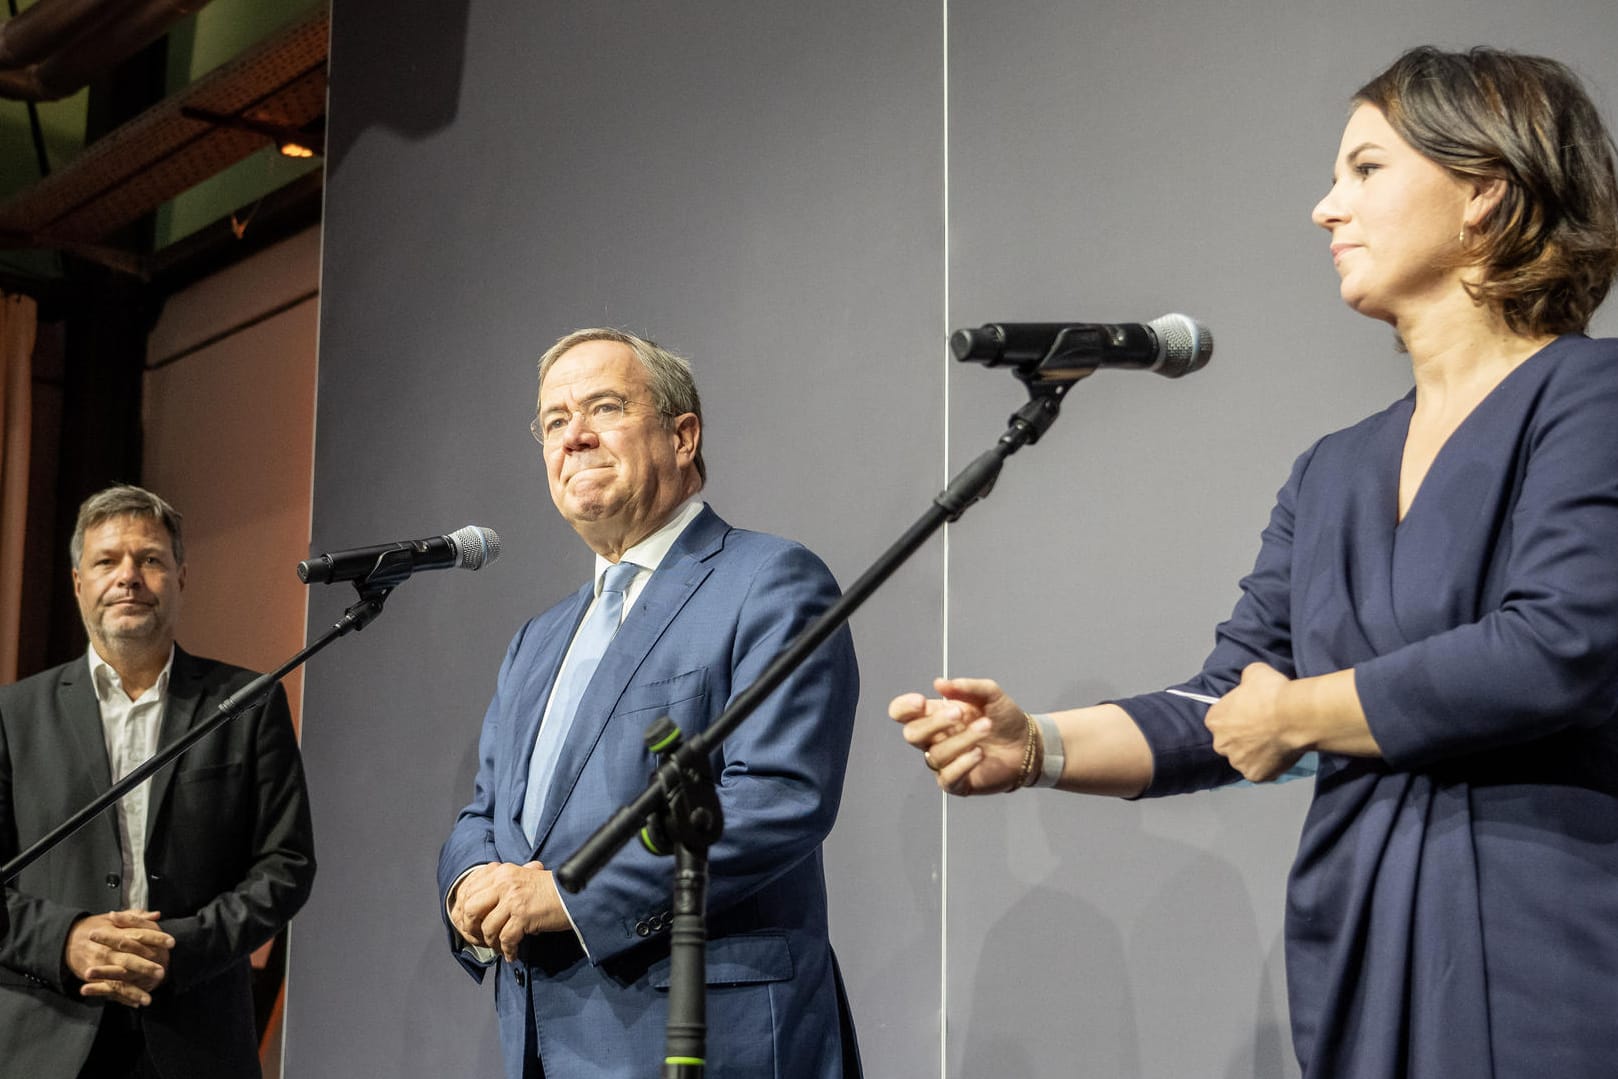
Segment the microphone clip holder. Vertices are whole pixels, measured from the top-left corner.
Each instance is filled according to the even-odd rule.
[[[935,497],[934,503],[951,523],[957,520],[971,504],[987,496],[992,490],[1005,459],[1024,446],[1036,443],[1058,417],[1062,399],[1078,378],[1057,381],[1038,377],[1036,372],[1019,369],[1015,372],[1029,392],[1030,400],[1009,417],[1007,430],[1001,435],[994,447],[981,454],[956,476],[945,490]]]
[[[1090,374],[1088,370],[1068,378],[1053,379],[1034,370],[1018,368],[1015,373],[1029,393],[1030,400],[1009,417],[1007,432],[1001,436],[1000,443],[1009,446],[1007,455],[1026,445],[1032,445],[1048,430],[1058,416],[1062,399],[1074,384]]]
[[[402,547],[383,552],[378,558],[374,567],[362,578],[355,579],[354,584],[363,599],[368,590],[382,589],[383,596],[412,575],[414,570],[413,553]]]

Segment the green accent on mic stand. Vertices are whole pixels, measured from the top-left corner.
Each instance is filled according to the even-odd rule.
[[[661,753],[669,746],[680,739],[681,735],[681,731],[678,727],[675,727],[661,740],[647,748],[654,754]]]

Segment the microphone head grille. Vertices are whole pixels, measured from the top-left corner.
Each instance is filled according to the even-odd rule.
[[[1212,332],[1195,320],[1183,314],[1167,314],[1147,323],[1157,335],[1160,346],[1160,360],[1153,369],[1166,377],[1177,378],[1200,369],[1208,363],[1213,350]]]
[[[455,547],[458,557],[457,568],[479,569],[485,564],[497,559],[501,552],[500,538],[493,529],[468,524],[447,537]]]

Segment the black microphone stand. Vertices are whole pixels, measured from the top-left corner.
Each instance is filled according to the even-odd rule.
[[[944,523],[956,521],[973,503],[989,495],[1005,459],[1025,445],[1033,445],[1057,418],[1061,399],[1074,382],[1088,374],[1052,379],[1020,367],[1017,373],[1029,390],[1031,400],[1015,413],[994,447],[978,456],[936,496],[928,510],[839,599],[783,649],[754,683],[744,689],[707,729],[686,740],[674,722],[663,716],[647,729],[646,742],[661,760],[646,790],[618,810],[556,870],[556,879],[569,893],[577,893],[638,832],[646,849],[657,855],[674,854],[676,863],[672,905],[669,1010],[663,1079],[702,1079],[706,1048],[705,999],[705,904],[708,876],[707,851],[722,833],[722,817],[709,762],[711,754],[810,654],[834,632]]]
[[[49,833],[0,868],[0,889],[9,884],[24,870],[193,745],[267,696],[278,681],[339,637],[366,627],[379,615],[390,592],[412,574],[411,551],[397,550],[384,553],[368,576],[353,582],[360,597],[324,635],[304,648],[274,671],[258,677],[219,703],[214,715],[153,755]],[[0,901],[0,937],[9,930],[8,908]]]

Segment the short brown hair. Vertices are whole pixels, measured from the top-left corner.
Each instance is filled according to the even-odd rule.
[[[688,413],[695,414],[701,423],[702,417],[701,404],[689,361],[652,341],[621,330],[610,328],[588,328],[574,331],[561,338],[542,355],[538,365],[538,377],[541,384],[549,370],[561,356],[576,346],[590,341],[603,340],[623,344],[633,352],[645,371],[653,405],[666,428],[675,417]],[[699,437],[694,463],[700,481],[706,483],[706,470]]]
[[[176,565],[185,565],[184,549],[181,526],[182,515],[164,499],[152,492],[133,485],[115,485],[92,495],[81,504],[70,543],[71,564],[78,568],[83,552],[85,535],[91,529],[110,519],[125,516],[142,517],[160,522],[168,532]]]
[[[1618,268],[1618,181],[1615,177],[1613,141],[1576,74],[1556,60],[1482,47],[1456,53],[1425,46],[1411,49],[1354,95],[1354,101],[1377,107],[1399,135],[1417,151],[1458,177],[1478,181],[1504,181],[1503,200],[1461,250],[1466,264],[1480,266],[1483,278],[1468,288],[1474,299],[1495,311],[1513,332],[1532,335],[1582,332],[1605,297]]]

